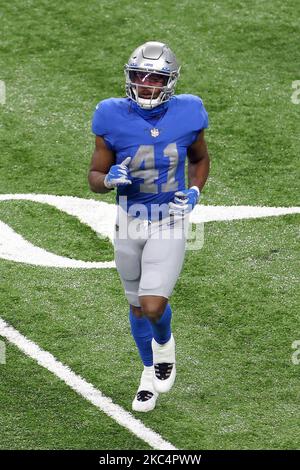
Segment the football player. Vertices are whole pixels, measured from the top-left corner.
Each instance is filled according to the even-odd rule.
[[[171,330],[172,309],[168,301],[182,268],[186,244],[186,222],[191,211],[197,203],[209,172],[209,157],[203,131],[208,127],[208,116],[202,101],[198,96],[187,94],[175,95],[174,91],[180,72],[180,67],[172,50],[164,43],[151,41],[139,46],[131,55],[125,67],[126,87],[126,98],[107,98],[97,104],[91,127],[96,138],[88,179],[91,190],[97,193],[104,193],[116,189],[116,199],[118,206],[118,215],[115,228],[114,245],[116,266],[122,282],[129,305],[129,316],[131,331],[144,366],[137,392],[132,403],[133,411],[147,412],[154,409],[158,394],[168,392],[174,383],[176,374],[174,337]],[[185,184],[185,164],[187,158],[188,164],[188,189]]]

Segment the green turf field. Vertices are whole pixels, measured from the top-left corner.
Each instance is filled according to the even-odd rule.
[[[207,140],[212,162],[211,174],[202,197],[204,205],[299,206],[300,105],[292,104],[292,82],[300,79],[299,17],[300,5],[297,1],[186,1],[177,2],[139,1],[14,1],[0,3],[0,79],[6,83],[6,103],[0,106],[0,194],[29,193],[64,195],[114,202],[114,194],[97,195],[90,192],[86,175],[95,141],[89,128],[96,102],[109,96],[124,96],[123,66],[133,48],[147,40],[168,42],[182,63],[182,73],[176,92],[200,94],[209,113],[210,123]],[[159,398],[156,410],[145,415],[133,414],[179,449],[299,449],[299,382],[300,366],[292,363],[292,343],[300,338],[299,311],[299,215],[276,217],[205,224],[205,243],[202,251],[187,251],[185,265],[172,297],[173,329],[177,344],[178,378],[172,392]],[[129,412],[141,371],[137,352],[129,330],[127,305],[116,269],[67,269],[39,267],[0,259],[0,317],[87,380]],[[146,449],[150,447],[78,395],[56,377],[6,342],[6,364],[0,364],[0,449]],[[0,220],[35,245],[62,256],[89,261],[110,261],[113,256],[112,246],[74,218],[50,206],[27,201],[0,201]]]

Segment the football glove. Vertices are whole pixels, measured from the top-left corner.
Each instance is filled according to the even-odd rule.
[[[127,157],[121,164],[113,165],[110,169],[104,180],[104,186],[109,189],[113,189],[114,187],[121,186],[125,186],[131,184],[132,184],[132,182],[129,175],[129,169],[128,167],[130,163],[131,159],[131,157]]]
[[[174,196],[174,202],[169,202],[169,214],[175,216],[183,216],[191,212],[197,203],[200,197],[200,191],[197,186],[193,186],[187,190],[177,191]]]

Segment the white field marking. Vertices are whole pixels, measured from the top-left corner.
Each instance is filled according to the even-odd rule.
[[[95,231],[99,235],[110,238],[111,242],[113,239],[113,227],[117,212],[117,206],[114,204],[109,204],[105,202],[70,196],[61,196],[41,194],[0,194],[0,201],[15,200],[24,200],[48,204],[70,215],[75,217],[82,223],[87,225]]]
[[[115,261],[103,262],[89,262],[68,258],[51,253],[30,243],[6,224],[0,221],[0,258],[16,262],[20,262],[38,266],[65,268],[83,268],[87,269],[96,268],[115,268]]]
[[[99,201],[74,197],[32,194],[5,194],[0,196],[0,201],[15,200],[25,200],[47,204],[51,205],[64,212],[79,219],[81,223],[86,224],[98,234],[113,240],[113,231],[117,210],[116,206]],[[25,239],[6,224],[0,221],[0,258],[17,262],[40,266],[64,268],[81,268],[88,269],[115,268],[115,261],[99,262],[90,262],[72,259],[67,257],[60,256],[41,248],[37,247]]]
[[[141,421],[137,419],[131,414],[118,405],[114,404],[110,398],[105,396],[91,384],[85,381],[83,378],[76,374],[67,366],[58,361],[52,354],[42,349],[36,344],[28,339],[7,323],[0,317],[0,335],[8,341],[17,347],[28,356],[36,361],[41,366],[48,370],[64,382],[71,388],[80,395],[137,437],[147,443],[153,448],[157,450],[177,450],[172,444],[164,440],[160,435],[144,425]]]
[[[198,223],[220,221],[229,221],[243,219],[249,219],[260,218],[293,214],[300,214],[300,207],[275,207],[253,206],[209,206],[197,205],[191,214],[190,221],[194,223]]]
[[[5,194],[0,196],[0,201],[15,200],[26,200],[51,205],[68,214],[75,217],[82,223],[87,225],[99,235],[107,237],[113,242],[113,233],[117,210],[116,205],[100,201],[69,196],[63,196],[36,194]],[[5,223],[0,222],[0,258],[18,262],[41,266],[65,268],[82,268],[86,269],[115,268],[115,261],[101,262],[88,262],[60,256],[35,246],[18,234]],[[273,207],[239,206],[209,206],[197,205],[191,214],[190,221],[194,223],[221,221],[277,216],[300,213],[300,207]]]

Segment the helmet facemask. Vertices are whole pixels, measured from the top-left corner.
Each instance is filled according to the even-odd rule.
[[[127,96],[138,104],[142,109],[151,109],[169,100],[174,93],[174,88],[179,75],[174,72],[170,73],[166,73],[158,71],[149,70],[127,67],[125,69],[126,83],[126,92]],[[148,84],[143,84],[144,82]]]

